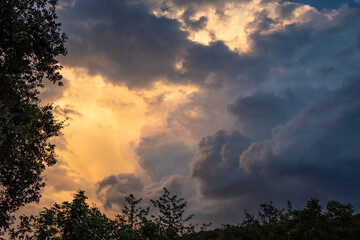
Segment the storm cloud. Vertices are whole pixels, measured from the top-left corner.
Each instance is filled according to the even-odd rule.
[[[260,92],[256,92],[250,96],[238,98],[234,104],[229,105],[229,111],[238,117],[238,124],[241,132],[258,140],[270,139],[272,130],[276,126],[284,124],[296,115],[300,113],[302,109],[308,106],[314,99],[318,98],[324,90],[322,89],[317,89],[307,88],[305,89],[301,89],[295,90],[287,89],[282,93],[278,95],[272,93]]]
[[[242,209],[267,200],[292,200],[299,203],[313,197],[329,200],[351,201],[355,206],[360,207],[359,196],[356,184],[359,180],[360,154],[358,147],[360,140],[360,77],[360,11],[353,1],[346,1],[347,5],[341,5],[339,1],[263,1],[260,9],[246,26],[248,49],[242,52],[232,48],[227,41],[215,38],[207,44],[193,41],[188,36],[201,31],[207,31],[209,17],[198,13],[202,8],[210,6],[225,6],[223,1],[151,1],[147,5],[145,0],[133,2],[112,0],[107,2],[78,0],[74,5],[64,6],[59,13],[64,22],[64,27],[70,38],[68,44],[70,56],[63,61],[65,65],[85,68],[91,75],[99,74],[112,83],[125,86],[131,89],[151,88],[153,83],[160,80],[165,83],[190,85],[198,88],[170,110],[160,127],[140,136],[138,144],[134,147],[137,162],[144,176],[128,173],[114,174],[98,182],[98,195],[107,207],[122,204],[123,197],[131,193],[136,193],[149,199],[159,193],[164,186],[191,199],[190,205],[197,208],[202,201],[208,204],[201,215],[204,219],[215,214],[220,218],[227,219],[226,214],[238,214]],[[177,17],[167,18],[165,12],[171,12],[175,7],[184,10]],[[162,105],[166,95],[161,95],[152,105]],[[164,15],[154,14],[158,6]],[[250,4],[251,0],[238,2]]]
[[[204,138],[199,144],[197,153],[192,164],[192,172],[191,177],[200,182],[200,189],[203,195],[213,198],[220,197],[227,198],[231,196],[257,199],[261,195],[275,199],[295,199],[295,201],[302,201],[310,197],[317,197],[325,200],[338,199],[351,202],[359,206],[358,200],[360,193],[356,187],[359,180],[360,158],[360,151],[358,145],[360,138],[360,97],[358,93],[360,89],[360,76],[356,75],[347,78],[340,89],[327,92],[322,98],[308,108],[300,115],[273,130],[273,135],[269,140],[250,143],[250,139],[243,136],[239,133],[228,133],[220,131],[214,135]]]
[[[104,202],[104,208],[111,208],[113,204],[120,205],[124,203],[124,198],[128,196],[131,193],[138,195],[144,188],[144,185],[142,181],[137,175],[124,173],[117,175],[112,175],[108,177],[97,183],[97,194]]]
[[[285,3],[277,5],[278,18],[271,17],[268,11],[264,10],[257,13],[254,20],[248,27],[251,52],[241,54],[232,50],[221,40],[216,40],[206,45],[193,42],[188,38],[189,32],[183,30],[180,21],[152,14],[145,3],[132,4],[126,1],[108,1],[104,2],[77,0],[73,6],[64,6],[59,14],[69,38],[68,45],[70,56],[63,60],[64,65],[84,67],[92,74],[100,74],[112,82],[119,84],[125,84],[130,87],[149,87],[153,82],[161,80],[176,83],[196,84],[205,87],[218,88],[224,85],[232,85],[252,90],[276,82],[278,87],[285,87],[323,84],[326,76],[326,85],[337,84],[344,73],[357,65],[352,57],[359,55],[356,47],[358,35],[353,32],[358,30],[360,13],[355,9],[343,8],[338,10],[338,14],[333,16],[331,21],[325,16],[315,11],[309,11],[304,17],[304,21],[288,25],[279,30],[277,26],[302,5]],[[206,23],[206,15],[196,20],[191,20],[192,12],[188,10],[182,15],[185,24],[194,29],[202,29]],[[343,62],[349,62],[345,68]]]
[[[203,195],[207,196],[225,198],[243,191],[252,185],[252,180],[243,170],[238,168],[238,160],[243,150],[247,149],[251,142],[251,140],[247,137],[242,136],[239,132],[233,132],[229,133],[222,130],[212,136],[208,136],[202,139],[198,146],[198,150],[191,166],[191,177],[200,180],[200,188]]]
[[[347,77],[341,88],[329,92],[315,104],[306,109],[302,115],[293,119],[283,126],[277,129],[273,137],[269,140],[252,144],[240,157],[240,168],[244,169],[249,175],[256,176],[263,179],[271,179],[276,176],[277,181],[287,181],[287,179],[296,179],[300,185],[299,191],[306,193],[311,193],[323,199],[351,199],[357,205],[360,192],[356,190],[356,185],[359,180],[360,154],[358,146],[360,139],[360,128],[358,123],[360,119],[360,98],[359,94],[360,86],[359,75]],[[289,189],[293,188],[290,183]]]

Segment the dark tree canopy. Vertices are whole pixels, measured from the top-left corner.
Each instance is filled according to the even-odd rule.
[[[157,216],[153,216],[155,224],[158,224],[163,231],[165,236],[170,239],[175,239],[179,236],[184,234],[193,232],[195,225],[186,225],[185,223],[189,221],[193,218],[193,214],[187,217],[184,217],[184,209],[187,205],[187,201],[183,198],[178,199],[177,195],[173,195],[165,188],[163,188],[164,194],[156,200],[151,200],[154,207],[158,209],[159,212]]]
[[[150,219],[147,218],[149,212],[149,208],[143,208],[139,206],[143,199],[137,199],[131,194],[125,198],[122,214],[117,215],[114,220],[107,218],[105,214],[102,214],[98,208],[89,206],[86,202],[87,198],[83,191],[79,191],[74,197],[73,202],[64,202],[60,204],[55,204],[50,208],[46,208],[37,216],[21,216],[20,221],[16,228],[12,228],[10,232],[11,239],[25,239],[32,240],[39,239],[88,240],[107,239],[111,240],[115,239],[130,240],[171,240],[178,239],[181,233],[184,233],[186,219],[181,218],[183,212],[186,205],[183,199],[179,199],[175,196],[170,197],[170,192],[166,191],[156,202],[159,201],[165,203],[164,207],[155,206],[160,209],[159,214]],[[174,218],[169,225],[168,220],[170,216],[163,218],[168,212]],[[172,208],[168,203],[174,205]],[[170,236],[170,230],[173,235]]]
[[[46,166],[52,165],[56,162],[54,154],[54,145],[49,143],[48,139],[59,134],[63,124],[57,121],[53,115],[51,105],[40,106],[39,91],[43,86],[43,78],[61,85],[61,76],[58,71],[61,67],[55,57],[59,55],[66,55],[64,44],[66,36],[60,32],[60,24],[56,22],[57,17],[55,11],[56,0],[0,0],[0,7],[0,146],[0,232],[8,227],[11,220],[11,213],[27,203],[38,201],[40,196],[39,191],[44,184],[41,174]]]
[[[203,224],[199,232],[194,232],[194,226],[186,223],[193,215],[187,218],[182,218],[186,205],[186,200],[177,198],[164,188],[164,193],[156,200],[151,200],[157,211],[154,216],[148,218],[149,208],[140,207],[142,200],[136,198],[132,195],[126,197],[122,213],[113,220],[105,216],[98,208],[89,206],[86,202],[87,198],[81,190],[75,195],[72,202],[64,202],[45,209],[37,216],[21,216],[20,221],[16,228],[12,228],[10,232],[11,239],[26,239],[31,240],[40,239],[72,239],[81,240],[97,239],[148,240],[247,240],[336,240],[340,239],[353,240],[360,240],[360,214],[354,214],[354,210],[351,204],[344,204],[337,201],[331,201],[327,203],[326,208],[322,207],[317,199],[310,199],[303,209],[293,210],[290,201],[286,209],[274,207],[271,202],[260,205],[260,210],[256,216],[246,212],[245,217],[239,225],[224,225],[220,228],[209,230],[205,230],[211,224]]]

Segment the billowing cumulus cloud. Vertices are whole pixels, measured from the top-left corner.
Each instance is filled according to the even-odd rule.
[[[360,139],[360,129],[358,125],[360,118],[360,97],[358,93],[360,89],[360,77],[357,75],[346,78],[341,88],[328,92],[320,99],[310,106],[300,115],[293,118],[285,124],[274,129],[272,138],[264,141],[254,142],[237,132],[220,131],[213,135],[202,139],[198,146],[198,151],[191,165],[191,176],[200,186],[199,190],[204,197],[225,204],[218,207],[216,211],[216,216],[223,216],[228,213],[234,216],[234,210],[239,217],[241,209],[236,210],[232,207],[241,204],[252,210],[260,201],[273,200],[278,203],[289,199],[293,201],[297,206],[311,197],[317,197],[324,201],[335,199],[352,202],[356,207],[360,206],[359,200],[360,192],[356,189],[359,181],[360,153],[358,146]]]
[[[270,138],[272,129],[278,125],[284,124],[293,117],[301,112],[302,109],[308,106],[308,104],[321,95],[322,89],[316,89],[307,88],[295,90],[288,89],[278,95],[272,93],[260,92],[256,92],[250,96],[238,98],[234,104],[229,105],[229,111],[238,117],[238,122],[241,132],[258,140]]]
[[[302,5],[286,3],[275,5],[278,16],[270,15],[268,10],[259,11],[255,16],[255,20],[246,28],[251,33],[248,40],[251,45],[251,52],[240,54],[227,46],[225,41],[217,40],[205,45],[188,40],[189,32],[182,30],[181,21],[151,14],[144,4],[136,5],[123,1],[108,1],[104,2],[77,0],[74,6],[64,7],[60,12],[64,27],[70,37],[68,43],[70,56],[64,59],[64,65],[86,67],[91,74],[100,74],[115,83],[123,83],[131,87],[145,87],[158,80],[169,81],[175,83],[189,83],[218,88],[224,84],[240,85],[244,88],[249,87],[255,88],[264,83],[277,81],[279,86],[285,81],[290,82],[285,84],[318,84],[324,79],[314,80],[321,77],[321,73],[327,76],[328,83],[350,69],[340,67],[344,61],[353,61],[347,56],[355,54],[356,36],[353,31],[360,14],[355,10],[344,8],[329,18],[314,10],[306,12],[299,16],[297,23],[282,26],[290,17],[294,18],[295,12]],[[190,18],[193,14],[189,9],[180,16],[190,28],[197,30],[205,27],[207,16],[201,16],[197,19]]]
[[[170,76],[176,79],[176,71],[175,66],[184,48],[188,44],[187,37],[187,33],[180,30],[180,24],[178,21],[169,19],[162,17],[159,18],[147,12],[146,6],[134,5],[130,5],[123,1],[108,1],[104,2],[77,0],[74,6],[64,7],[59,13],[63,21],[63,25],[69,36],[68,45],[68,49],[70,53],[70,57],[64,58],[64,64],[75,66],[85,67],[93,74],[101,74],[107,77],[114,82],[125,82],[131,86],[147,85],[155,79],[162,78],[166,76]]]
[[[104,208],[111,208],[113,204],[119,204],[124,203],[124,197],[128,196],[130,193],[137,194],[143,190],[144,185],[141,179],[137,176],[133,174],[128,174],[125,173],[117,175],[112,175],[104,179],[97,184],[97,193],[100,199],[104,199]]]
[[[359,181],[360,153],[358,146],[360,139],[360,129],[358,125],[360,118],[360,110],[359,99],[360,79],[358,75],[348,78],[340,89],[329,92],[318,102],[310,107],[301,115],[278,129],[271,139],[263,142],[254,143],[240,156],[240,168],[244,169],[249,175],[265,179],[275,179],[280,182],[295,178],[300,186],[297,190],[307,193],[311,193],[326,199],[335,198],[356,200],[359,196],[360,192],[356,190],[355,184]],[[291,181],[287,188],[292,189]]]
[[[203,195],[207,196],[223,198],[229,197],[229,195],[235,195],[249,188],[253,183],[252,179],[243,170],[239,168],[238,160],[243,150],[247,149],[251,142],[251,140],[247,137],[242,136],[239,132],[233,132],[229,133],[222,130],[212,136],[208,136],[202,139],[198,146],[198,151],[191,165],[191,177],[199,180],[201,190]]]

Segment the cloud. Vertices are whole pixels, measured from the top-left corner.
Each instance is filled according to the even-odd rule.
[[[208,19],[206,16],[202,16],[200,17],[196,20],[192,19],[193,16],[195,12],[196,11],[188,9],[182,14],[182,18],[186,26],[190,28],[190,29],[194,31],[198,31],[205,28],[207,24]]]
[[[154,80],[168,76],[175,78],[177,73],[175,67],[178,57],[182,55],[182,51],[188,43],[186,32],[180,30],[180,24],[178,21],[156,16],[148,13],[146,7],[142,5],[132,5],[128,4],[124,1],[116,1],[112,0],[106,2],[78,0],[73,7],[68,6],[59,11],[59,15],[63,23],[65,30],[69,36],[68,44],[69,56],[61,60],[66,65],[85,67],[93,74],[101,74],[114,82],[124,82],[131,86],[148,85]]]
[[[360,166],[360,152],[358,146],[360,139],[360,129],[358,125],[360,118],[360,98],[358,93],[360,89],[360,76],[348,77],[341,88],[329,92],[315,104],[306,109],[302,115],[293,119],[279,129],[270,140],[254,143],[240,156],[240,167],[249,175],[261,179],[272,182],[271,187],[275,189],[280,185],[287,185],[280,194],[284,197],[296,187],[298,193],[309,197],[313,195],[322,199],[340,199],[357,203],[360,193],[355,185],[359,180],[358,170]]]
[[[182,142],[174,141],[170,139],[164,134],[160,134],[155,136],[142,138],[142,139],[137,149],[137,153],[139,157],[139,164],[153,180],[158,181],[162,179],[176,174],[180,174],[184,171],[191,160],[194,153],[194,151]]]
[[[258,81],[258,83],[275,84],[278,89],[284,86],[290,87],[295,86],[301,87],[306,85],[315,86],[324,85],[331,88],[339,86],[341,79],[347,74],[357,69],[358,65],[354,60],[353,56],[359,56],[359,52],[354,47],[356,43],[356,39],[359,26],[354,26],[352,18],[359,18],[359,13],[358,9],[352,9],[345,8],[337,10],[337,13],[331,21],[325,16],[313,11],[308,12],[304,15],[304,19],[296,23],[284,26],[277,30],[271,30],[278,27],[278,20],[269,17],[269,12],[262,12],[258,13],[258,18],[248,27],[257,29],[250,36],[254,54],[259,61],[260,66],[255,69],[266,73],[267,80]],[[330,72],[325,78],[321,70],[325,68],[334,70]],[[350,56],[341,54],[345,49],[348,49]]]
[[[211,204],[207,207],[212,209],[207,212],[207,219],[216,217],[233,223],[239,220],[242,210],[240,206],[253,210],[262,202],[271,200],[278,204],[283,204],[287,200],[291,200],[295,206],[300,206],[311,197],[316,197],[324,201],[334,200],[348,201],[359,207],[359,200],[360,193],[357,189],[357,183],[360,179],[358,172],[360,168],[360,152],[358,145],[360,138],[360,129],[358,125],[360,118],[360,75],[355,75],[347,78],[339,89],[329,91],[318,100],[304,110],[302,114],[293,118],[285,124],[276,128],[273,132],[273,136],[268,140],[255,142],[237,132],[220,131],[213,135],[202,139],[199,144],[197,153],[191,164],[191,178],[199,184],[199,190],[202,197],[201,202]],[[215,206],[210,203],[213,199]]]
[[[315,10],[309,10],[299,16],[293,24],[282,25],[290,16],[295,19],[294,11],[302,6],[298,4],[284,3],[275,5],[278,16],[271,16],[267,10],[258,12],[253,22],[249,24],[247,30],[250,34],[247,39],[251,46],[250,52],[240,54],[230,49],[222,39],[216,40],[206,45],[189,40],[189,32],[183,31],[181,21],[151,14],[146,4],[131,4],[125,1],[108,1],[104,2],[77,0],[74,6],[67,6],[61,9],[59,14],[69,38],[68,42],[69,56],[62,58],[63,64],[85,68],[92,74],[100,74],[113,83],[124,84],[129,87],[149,87],[153,82],[161,80],[176,83],[194,84],[209,88],[218,88],[227,85],[240,86],[244,89],[254,89],[265,84],[272,84],[276,81],[279,86],[286,84],[288,88],[292,85],[319,85],[324,81],[320,74],[322,69],[335,69],[325,77],[328,84],[339,84],[338,79],[353,66],[355,61],[347,56],[337,54],[347,49],[353,56],[358,55],[357,45],[357,34],[353,31],[356,26],[360,27],[356,20],[359,16],[357,9],[341,8],[331,19]],[[188,9],[180,16],[191,29],[198,30],[205,27],[207,16],[192,19],[198,9]],[[352,63],[342,67],[345,60]],[[174,2],[174,7],[181,3]],[[181,2],[186,5],[191,3]]]
[[[112,175],[101,180],[97,185],[97,194],[104,202],[104,208],[111,208],[113,204],[120,204],[124,203],[124,197],[128,196],[130,193],[137,194],[143,190],[144,185],[141,179],[137,176],[133,174],[124,173],[117,175]]]
[[[251,142],[250,138],[243,136],[238,132],[229,132],[222,130],[216,133],[212,136],[208,136],[202,139],[198,145],[198,150],[191,165],[191,177],[199,182],[202,195],[209,197],[222,198],[227,198],[237,194],[242,191],[252,188],[253,184],[253,180],[243,170],[238,168],[238,160],[243,150],[247,149]]]
[[[143,206],[151,206],[150,200],[156,199],[162,195],[164,186],[173,194],[175,194],[182,198],[183,197],[190,201],[196,196],[196,190],[191,182],[184,176],[175,174],[160,181],[148,184],[144,184],[140,177],[133,174],[120,174],[118,175],[112,175],[103,179],[102,181],[98,182],[96,191],[97,195],[104,205],[105,209],[110,209],[114,207],[123,207],[125,203],[125,197],[129,196],[129,194],[133,194],[137,198],[143,198],[142,202]]]
[[[278,95],[271,93],[261,92],[261,91],[253,93],[251,96],[238,98],[234,104],[229,105],[229,111],[238,117],[238,122],[241,132],[246,135],[251,136],[257,140],[270,138],[272,129],[278,125],[284,124],[293,117],[301,112],[302,109],[306,107],[313,101],[320,96],[323,91],[322,89],[316,89],[306,88],[304,89],[299,89],[295,90],[289,89]]]

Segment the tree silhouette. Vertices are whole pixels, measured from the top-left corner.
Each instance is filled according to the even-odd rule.
[[[236,225],[227,224],[218,229],[208,230],[202,228],[200,232],[194,233],[194,225],[185,225],[192,216],[186,218],[182,218],[187,202],[183,199],[178,199],[176,195],[172,196],[168,190],[164,188],[164,193],[153,203],[160,212],[151,219],[147,219],[142,213],[147,213],[147,208],[137,207],[142,199],[137,199],[132,195],[126,198],[125,206],[122,215],[114,220],[107,218],[98,208],[89,206],[86,202],[87,198],[82,190],[74,196],[73,202],[64,202],[45,209],[37,216],[21,216],[19,224],[11,230],[11,239],[43,240],[48,239],[78,240],[91,239],[154,240],[168,240],[172,239],[189,240],[302,240],[336,240],[340,239],[353,240],[360,240],[360,214],[355,214],[351,204],[345,204],[335,201],[329,201],[324,211],[317,199],[310,199],[304,209],[293,210],[289,202],[286,210],[274,207],[271,202],[261,204],[259,213],[255,216],[248,213],[240,224]]]
[[[187,226],[186,223],[193,218],[193,214],[189,216],[184,218],[184,212],[185,212],[184,208],[186,207],[187,203],[184,198],[177,199],[177,195],[173,195],[165,188],[163,188],[164,194],[156,200],[151,200],[153,206],[159,210],[159,214],[156,216],[151,216],[154,218],[154,222],[159,225],[167,239],[174,239],[183,234],[193,232],[195,226],[191,225]]]
[[[83,191],[79,191],[74,197],[73,202],[64,202],[61,204],[54,204],[54,206],[50,208],[46,208],[37,216],[32,216],[28,217],[24,216],[20,217],[21,221],[16,231],[14,228],[11,232],[11,239],[37,239],[42,240],[49,239],[78,240],[101,239],[114,239],[113,233],[115,224],[103,214],[95,207],[90,207],[86,202],[87,197],[85,195]]]
[[[52,113],[52,105],[40,106],[39,89],[43,87],[43,78],[47,79],[54,83],[61,85],[61,76],[58,71],[61,67],[55,57],[66,54],[64,43],[66,36],[60,33],[60,24],[56,22],[55,4],[57,0],[1,0],[0,5],[0,132],[0,234],[9,227],[12,213],[25,204],[39,200],[40,196],[39,191],[44,184],[41,174],[47,166],[53,165],[56,161],[54,155],[54,145],[48,143],[48,139],[59,134],[62,124],[56,120]]]

